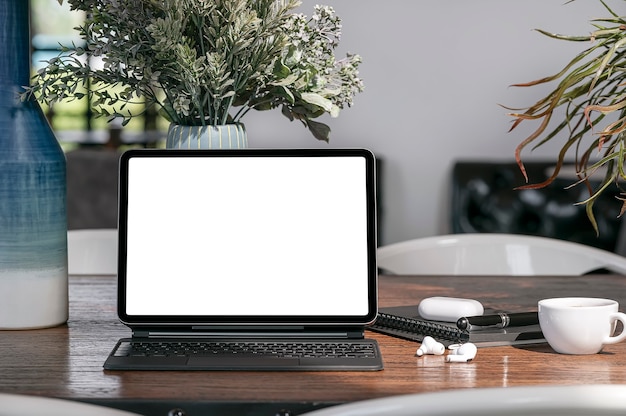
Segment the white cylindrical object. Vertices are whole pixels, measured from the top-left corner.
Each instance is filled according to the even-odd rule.
[[[484,315],[484,306],[478,300],[460,298],[446,297],[430,297],[422,300],[418,306],[418,313],[422,318],[430,320],[449,322],[457,322],[458,318],[465,317]]]

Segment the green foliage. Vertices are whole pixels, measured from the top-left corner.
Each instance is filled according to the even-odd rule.
[[[361,56],[348,54],[344,59],[336,60],[334,53],[341,37],[341,21],[330,6],[316,6],[312,17],[293,12],[301,3],[296,0],[68,0],[71,9],[87,12],[87,17],[83,25],[76,28],[86,46],[64,46],[60,55],[50,60],[33,78],[33,85],[27,89],[25,96],[34,95],[45,104],[85,98],[87,90],[95,113],[110,119],[121,118],[125,124],[136,115],[127,104],[145,101],[148,106],[157,106],[162,115],[173,123],[191,125],[217,125],[238,122],[250,109],[265,110],[279,108],[291,120],[299,120],[320,140],[328,140],[330,129],[326,125],[312,120],[326,113],[336,118],[341,109],[353,105],[353,96],[364,89],[358,73]],[[90,64],[99,59],[102,65]]]
[[[509,114],[515,118],[511,131],[524,121],[531,120],[540,121],[539,127],[516,147],[515,156],[522,172],[526,175],[521,155],[523,150],[531,144],[536,148],[562,134],[568,136],[557,157],[556,167],[550,178],[542,183],[526,185],[520,188],[535,189],[547,186],[557,177],[570,150],[574,151],[579,184],[587,185],[589,197],[580,203],[586,205],[587,215],[598,233],[598,229],[593,210],[594,203],[604,190],[613,184],[622,190],[620,182],[626,179],[624,168],[626,153],[626,17],[617,15],[608,5],[602,2],[611,17],[592,20],[594,31],[588,36],[566,36],[538,30],[543,34],[552,38],[576,42],[584,42],[592,45],[576,56],[557,74],[527,83],[514,85],[522,88],[552,82],[559,82],[554,90],[533,105]],[[557,109],[562,109],[566,116],[555,126],[550,124],[552,117]],[[595,172],[604,170],[599,186],[594,187],[589,180]],[[626,199],[622,199],[621,216],[626,210]],[[595,160],[593,155],[598,155],[599,159]]]

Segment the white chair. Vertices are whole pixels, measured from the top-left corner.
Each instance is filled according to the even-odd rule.
[[[501,415],[514,416],[546,416],[550,415],[605,416],[626,414],[626,385],[569,385],[500,387],[490,388],[473,388],[427,393],[408,394],[361,401],[333,406],[306,413],[301,416],[391,416],[454,416],[458,415],[469,416]]]
[[[378,266],[384,273],[395,274],[464,275],[581,275],[601,268],[617,274],[626,274],[626,258],[617,254],[582,244],[550,238],[512,234],[469,233],[437,236],[415,239],[379,247],[377,251]]]
[[[69,400],[17,394],[0,393],[0,416],[73,416],[140,416],[139,414],[115,409],[103,406],[90,404]]]
[[[117,229],[79,229],[68,231],[68,273],[74,275],[113,275],[117,274],[117,260],[118,250]]]

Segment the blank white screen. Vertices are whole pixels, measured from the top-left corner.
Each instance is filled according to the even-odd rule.
[[[127,315],[191,315],[362,316],[368,313],[368,278],[365,161],[362,157],[167,157],[163,158],[131,158],[129,163],[126,310]]]

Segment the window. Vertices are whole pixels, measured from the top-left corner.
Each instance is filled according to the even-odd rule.
[[[106,144],[117,147],[123,143],[138,143],[148,146],[153,146],[163,138],[167,122],[153,114],[134,119],[122,129],[119,123],[112,122],[108,123],[107,119],[94,117],[87,99],[83,99],[55,104],[52,108],[42,105],[60,142],[73,143],[84,145],[99,145]],[[80,12],[72,11],[66,0],[60,6],[58,0],[31,0],[32,66],[33,72],[45,65],[45,61],[59,55],[61,45],[69,46],[73,43],[80,44],[81,40],[74,28],[82,24],[85,16]],[[92,64],[97,65],[95,58]]]

